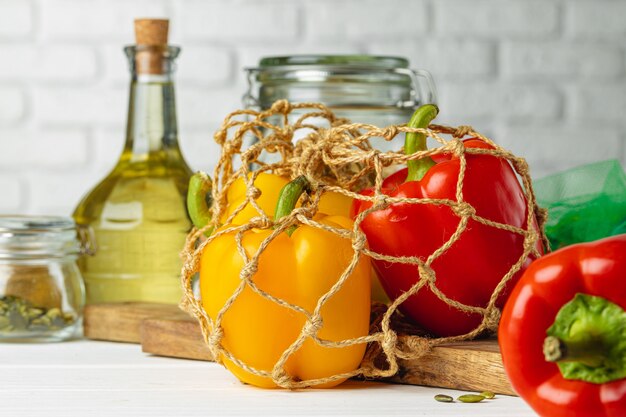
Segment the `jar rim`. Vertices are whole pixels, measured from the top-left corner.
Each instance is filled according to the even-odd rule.
[[[339,66],[343,67],[347,66],[355,68],[369,68],[386,69],[405,68],[409,68],[409,62],[406,58],[394,56],[360,55],[356,54],[350,55],[327,55],[306,54],[302,55],[294,55],[274,56],[264,57],[259,61],[258,70],[284,69],[284,67],[289,66],[305,67],[312,66]]]
[[[78,241],[75,222],[71,218],[56,216],[1,215],[0,216],[0,259],[37,259],[53,257],[62,257],[80,254],[80,245]]]
[[[292,102],[321,102],[332,108],[384,108],[391,111],[402,110],[413,110],[421,104],[435,101],[436,91],[432,77],[428,71],[409,68],[409,60],[404,57],[367,55],[294,55],[290,56],[270,56],[261,59],[258,67],[244,68],[247,76],[248,88],[243,98],[246,107],[264,109],[279,99],[287,99]]]
[[[60,232],[70,230],[74,230],[76,226],[74,221],[71,218],[59,216],[39,216],[17,215],[0,215],[0,233],[27,232],[35,233],[40,232]]]

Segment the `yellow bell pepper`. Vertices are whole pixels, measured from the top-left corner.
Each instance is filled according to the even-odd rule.
[[[320,297],[330,290],[340,277],[353,257],[352,241],[321,229],[303,225],[296,228],[290,236],[289,231],[280,234],[269,244],[259,258],[258,269],[251,279],[258,288],[289,303],[300,306],[312,315]],[[223,315],[221,323],[223,331],[222,346],[237,358],[255,369],[270,372],[283,353],[297,338],[306,322],[305,315],[264,298],[247,286]],[[321,309],[323,323],[317,337],[332,341],[340,341],[368,335],[369,326],[370,302],[370,259],[362,255],[356,267],[340,289]],[[214,320],[241,282],[240,275],[244,262],[237,249],[234,232],[220,236],[209,243],[203,250],[200,267],[200,287],[203,306],[208,315]],[[310,337],[285,363],[285,370],[296,380],[318,379],[353,370],[359,366],[366,348],[365,344],[331,348],[320,346]],[[306,180],[302,176],[285,186],[285,195],[280,198],[264,194],[274,201],[279,200],[275,217],[279,218],[291,212]],[[223,356],[224,365],[242,381],[260,387],[276,387],[271,378],[250,373]],[[253,229],[244,234],[242,242],[249,257],[253,256],[272,231]],[[331,215],[325,216],[319,215],[317,221],[338,228],[352,229],[352,221],[346,216]],[[275,176],[263,176],[259,180],[279,182]],[[344,381],[338,380],[320,386],[331,387]]]

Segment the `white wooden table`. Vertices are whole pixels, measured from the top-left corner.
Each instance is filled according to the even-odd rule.
[[[0,416],[32,416],[61,417],[111,416],[115,417],[134,416],[167,417],[251,415],[285,416],[289,415],[350,416],[480,416],[515,417],[536,416],[520,398],[499,396],[492,400],[474,404],[454,403],[438,403],[432,398],[441,392],[456,397],[463,392],[430,388],[350,381],[334,389],[291,392],[284,390],[264,390],[241,384],[225,369],[214,363],[156,357],[143,354],[137,345],[79,340],[55,344],[0,344]]]

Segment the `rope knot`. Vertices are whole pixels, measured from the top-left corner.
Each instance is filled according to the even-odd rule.
[[[219,129],[219,130],[215,132],[214,137],[215,142],[220,145],[224,145],[227,139],[227,129]]]
[[[521,158],[519,158],[515,160],[514,165],[519,175],[523,177],[527,176],[529,173],[529,168],[528,164],[525,159]]]
[[[431,351],[431,345],[428,339],[423,338],[414,336],[415,337],[405,337],[401,339],[401,345],[403,346],[397,349],[397,355],[402,358],[407,359],[416,359],[421,357],[427,354]]]
[[[261,230],[269,229],[274,226],[275,223],[266,216],[259,216],[253,218],[249,220],[249,222],[254,224],[254,228],[263,229]]]
[[[394,138],[398,135],[399,131],[396,125],[390,125],[385,128],[382,133],[383,138],[388,141],[392,140]]]
[[[222,153],[226,155],[236,154],[239,150],[239,146],[232,141],[225,141],[223,142],[222,143]],[[219,131],[215,136],[215,140],[218,141],[218,137]]]
[[[434,271],[430,266],[420,262],[418,265],[418,270],[420,279],[425,279],[431,283],[434,283],[436,279],[436,275]]]
[[[487,329],[493,330],[497,329],[500,319],[501,315],[501,311],[497,308],[493,307],[495,308],[490,309],[486,314],[485,321],[485,325]]]
[[[305,334],[310,337],[316,336],[318,332],[323,326],[323,320],[321,316],[313,316],[310,320],[305,323],[304,330],[304,334]]]
[[[352,246],[353,250],[356,252],[362,252],[364,248],[365,250],[366,244],[366,240],[365,236],[361,233],[360,233],[353,239]]]
[[[548,212],[547,208],[537,207],[535,211],[535,215],[540,226],[541,226],[547,222],[548,218]]]
[[[389,197],[388,195],[382,193],[379,193],[375,194],[374,199],[372,206],[377,208],[377,210],[383,210],[389,207],[390,206]]]
[[[294,385],[294,379],[290,376],[281,368],[272,372],[272,378],[275,383],[279,386],[283,388],[291,389]]]
[[[455,138],[462,138],[466,136],[471,133],[474,129],[470,126],[464,125],[457,127],[451,135]]]
[[[389,356],[392,352],[396,352],[395,351],[397,340],[397,336],[395,332],[391,331],[387,332],[385,332],[384,336],[381,342],[381,346],[384,352],[386,352]]]
[[[255,200],[259,198],[261,196],[262,192],[260,189],[254,186],[250,187],[249,187],[246,192],[246,195],[249,200]]]
[[[309,219],[313,217],[313,212],[311,208],[305,207],[297,207],[292,211],[290,216],[297,218],[300,216]]]
[[[290,102],[284,99],[283,100],[279,100],[273,103],[270,110],[273,113],[287,114],[291,112],[292,108]]]
[[[246,280],[244,281],[249,282],[248,280],[257,272],[258,268],[258,264],[254,262],[249,261],[241,268],[239,276],[241,280]]]
[[[536,245],[538,238],[538,234],[533,231],[534,232],[528,233],[527,233],[524,240],[523,245],[525,251],[531,251],[534,246]]]
[[[458,203],[454,205],[452,209],[455,214],[460,217],[472,217],[476,215],[476,209],[470,204],[464,201]]]
[[[214,327],[208,336],[208,337],[207,341],[210,347],[214,349],[218,347],[223,337],[223,330],[220,325],[220,327]]]
[[[461,140],[457,138],[455,138],[449,142],[452,148],[453,155],[458,158],[460,158],[465,152],[465,146]]]

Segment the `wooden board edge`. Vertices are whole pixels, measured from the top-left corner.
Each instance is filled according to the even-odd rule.
[[[198,360],[207,361],[215,361],[208,347],[204,342],[201,331],[196,321],[192,318],[188,316],[187,320],[162,318],[145,319],[141,322],[140,329],[140,341],[143,352],[155,355]]]
[[[132,343],[140,343],[140,335],[139,333],[141,321],[150,317],[173,316],[184,318],[188,316],[175,305],[168,304],[148,303],[125,302],[123,303],[108,303],[92,304],[85,306],[83,313],[83,336],[88,339]]]
[[[510,383],[503,367],[501,356],[497,347],[497,341],[483,343],[483,350],[477,346],[467,346],[467,342],[454,345],[444,345],[436,347],[428,354],[418,359],[410,360],[399,360],[400,368],[397,374],[387,380],[393,383],[428,386],[464,390],[474,392],[489,391],[503,395],[517,396]],[[487,345],[489,350],[484,350]]]

